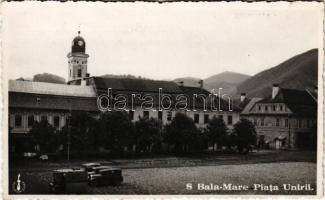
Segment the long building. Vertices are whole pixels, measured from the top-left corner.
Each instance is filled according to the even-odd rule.
[[[79,111],[92,113],[95,116],[102,112],[102,101],[99,102],[102,96],[108,95],[110,99],[110,106],[115,105],[118,96],[123,96],[127,106],[122,108],[128,112],[131,120],[135,121],[142,117],[152,117],[161,120],[163,124],[169,123],[173,118],[177,112],[182,112],[191,117],[199,128],[204,128],[213,116],[222,117],[230,129],[239,119],[239,109],[233,105],[230,97],[223,98],[209,99],[212,95],[202,87],[203,83],[198,84],[198,87],[189,87],[170,81],[163,81],[140,79],[99,77],[91,77],[87,70],[89,65],[87,65],[89,56],[86,52],[86,41],[79,35],[73,39],[71,51],[68,55],[68,84],[60,84],[15,80],[9,80],[9,126],[11,134],[9,138],[13,138],[16,145],[24,146],[30,137],[28,133],[35,121],[39,121],[45,119],[59,131],[67,123],[67,119],[72,111]],[[144,106],[144,101],[151,97],[152,103],[152,108],[148,109]],[[186,98],[186,102],[180,103],[178,98],[182,99]],[[184,103],[187,105],[186,109],[177,109],[184,107]],[[140,95],[140,97],[133,98],[133,95]],[[108,107],[116,110],[116,107]]]

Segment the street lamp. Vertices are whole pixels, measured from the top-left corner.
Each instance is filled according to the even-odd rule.
[[[71,100],[69,100],[70,105],[69,106],[69,110],[68,123],[68,127],[67,142],[67,159],[69,162],[70,158],[70,147],[71,141],[70,142],[71,137],[70,139],[71,133],[71,116],[72,118],[71,109]]]

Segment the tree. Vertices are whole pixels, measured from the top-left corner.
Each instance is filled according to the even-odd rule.
[[[134,127],[126,112],[122,111],[111,111],[109,112],[101,113],[100,117],[98,121],[98,126],[96,127],[96,131],[98,135],[99,139],[99,144],[104,147],[110,150],[114,153],[119,153],[123,151],[125,147],[131,148],[131,146],[134,142]]]
[[[246,154],[249,150],[251,145],[256,145],[257,136],[255,128],[252,122],[247,119],[243,118],[235,124],[233,130],[233,137],[231,137],[235,140],[232,142],[236,145],[239,152],[243,152],[243,150]]]
[[[64,137],[64,142],[65,144],[70,143],[70,150],[78,152],[79,154],[83,154],[87,153],[91,150],[94,150],[96,146],[97,137],[95,128],[97,124],[96,119],[90,114],[86,112],[82,112],[74,111],[76,112],[72,112],[67,124],[63,127],[62,132],[61,132]]]
[[[149,152],[153,151],[151,150],[157,151],[160,149],[162,141],[162,122],[153,118],[148,119],[146,118],[139,118],[139,119],[135,124],[135,141],[137,148],[137,152],[142,151]]]
[[[218,118],[214,116],[209,122],[207,126],[207,130],[209,138],[213,145],[213,149],[215,150],[215,144],[217,144],[219,148],[220,147],[226,143],[227,131],[228,129],[223,119],[218,117]]]
[[[30,131],[29,132],[33,137],[34,143],[37,145],[39,145],[39,150],[41,154],[55,152],[55,151],[58,147],[58,137],[55,133],[55,128],[51,125],[49,124],[47,120],[42,120],[39,122],[35,122]]]
[[[181,152],[188,151],[191,144],[195,143],[196,137],[197,139],[198,130],[195,125],[192,119],[187,116],[184,114],[180,113],[176,113],[176,114],[171,123],[166,125],[164,131],[164,141],[168,144],[174,145],[174,150],[177,152]]]

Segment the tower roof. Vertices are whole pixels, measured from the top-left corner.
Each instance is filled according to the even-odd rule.
[[[72,48],[71,53],[85,53],[86,43],[83,37],[80,36],[80,31],[78,31],[78,36],[75,37],[72,42]]]

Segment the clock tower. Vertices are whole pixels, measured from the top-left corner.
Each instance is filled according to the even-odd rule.
[[[86,48],[86,44],[84,39],[80,36],[80,31],[78,31],[78,36],[77,36],[73,39],[72,44],[71,52],[67,54],[68,59],[68,63],[69,67],[68,72],[68,82],[70,81],[84,78],[88,76],[87,71],[87,60],[89,56],[89,55],[85,53]]]

